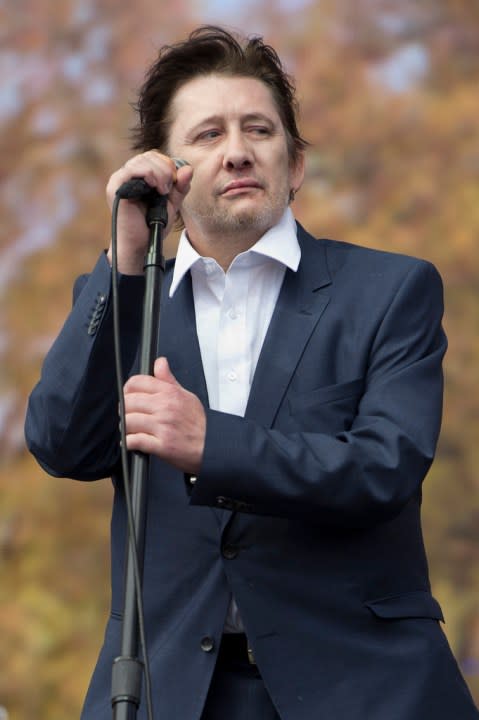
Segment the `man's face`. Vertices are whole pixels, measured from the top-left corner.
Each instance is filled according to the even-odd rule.
[[[304,172],[303,156],[293,167],[289,159],[286,133],[269,88],[260,81],[253,78],[210,75],[193,79],[179,89],[172,104],[172,122],[169,141],[170,154],[186,160],[194,167],[194,173],[191,188],[182,205],[181,215],[193,245],[241,234],[250,244],[279,221],[288,203],[291,189],[297,190],[301,184]]]

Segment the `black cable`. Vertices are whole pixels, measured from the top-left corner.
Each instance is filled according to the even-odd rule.
[[[144,613],[138,555],[138,551],[131,498],[131,486],[126,442],[125,423],[125,405],[123,388],[124,384],[123,371],[121,359],[121,343],[118,280],[117,239],[117,220],[120,197],[115,195],[112,210],[112,230],[111,234],[112,250],[112,297],[115,365],[119,403],[120,431],[121,445],[120,444],[123,481],[125,493],[127,512],[128,531],[133,567],[137,605],[139,635],[144,667],[145,687],[148,720],[154,720],[152,699],[151,678],[144,623]]]

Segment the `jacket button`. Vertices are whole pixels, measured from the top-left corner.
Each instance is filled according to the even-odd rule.
[[[238,555],[238,549],[235,545],[227,544],[223,546],[222,550],[222,554],[225,559],[235,559]]]
[[[214,639],[209,636],[204,636],[201,641],[200,646],[203,651],[208,653],[213,651],[215,644]]]

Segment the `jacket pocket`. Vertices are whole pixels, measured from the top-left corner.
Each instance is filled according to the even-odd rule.
[[[443,613],[439,604],[429,592],[425,591],[412,591],[403,594],[370,600],[364,602],[364,606],[368,608],[376,616],[383,619],[426,618],[444,621]]]

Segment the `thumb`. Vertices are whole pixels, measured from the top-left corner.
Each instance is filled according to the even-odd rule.
[[[154,374],[155,378],[168,383],[177,385],[178,383],[171,371],[166,357],[160,357],[155,360],[154,367]]]
[[[177,170],[176,180],[169,193],[168,198],[176,212],[179,210],[183,200],[189,191],[192,177],[193,175],[193,168],[188,165],[182,167]]]
[[[183,196],[186,195],[189,190],[194,171],[192,166],[188,164],[181,167],[177,169],[176,181],[175,184],[176,188]]]

